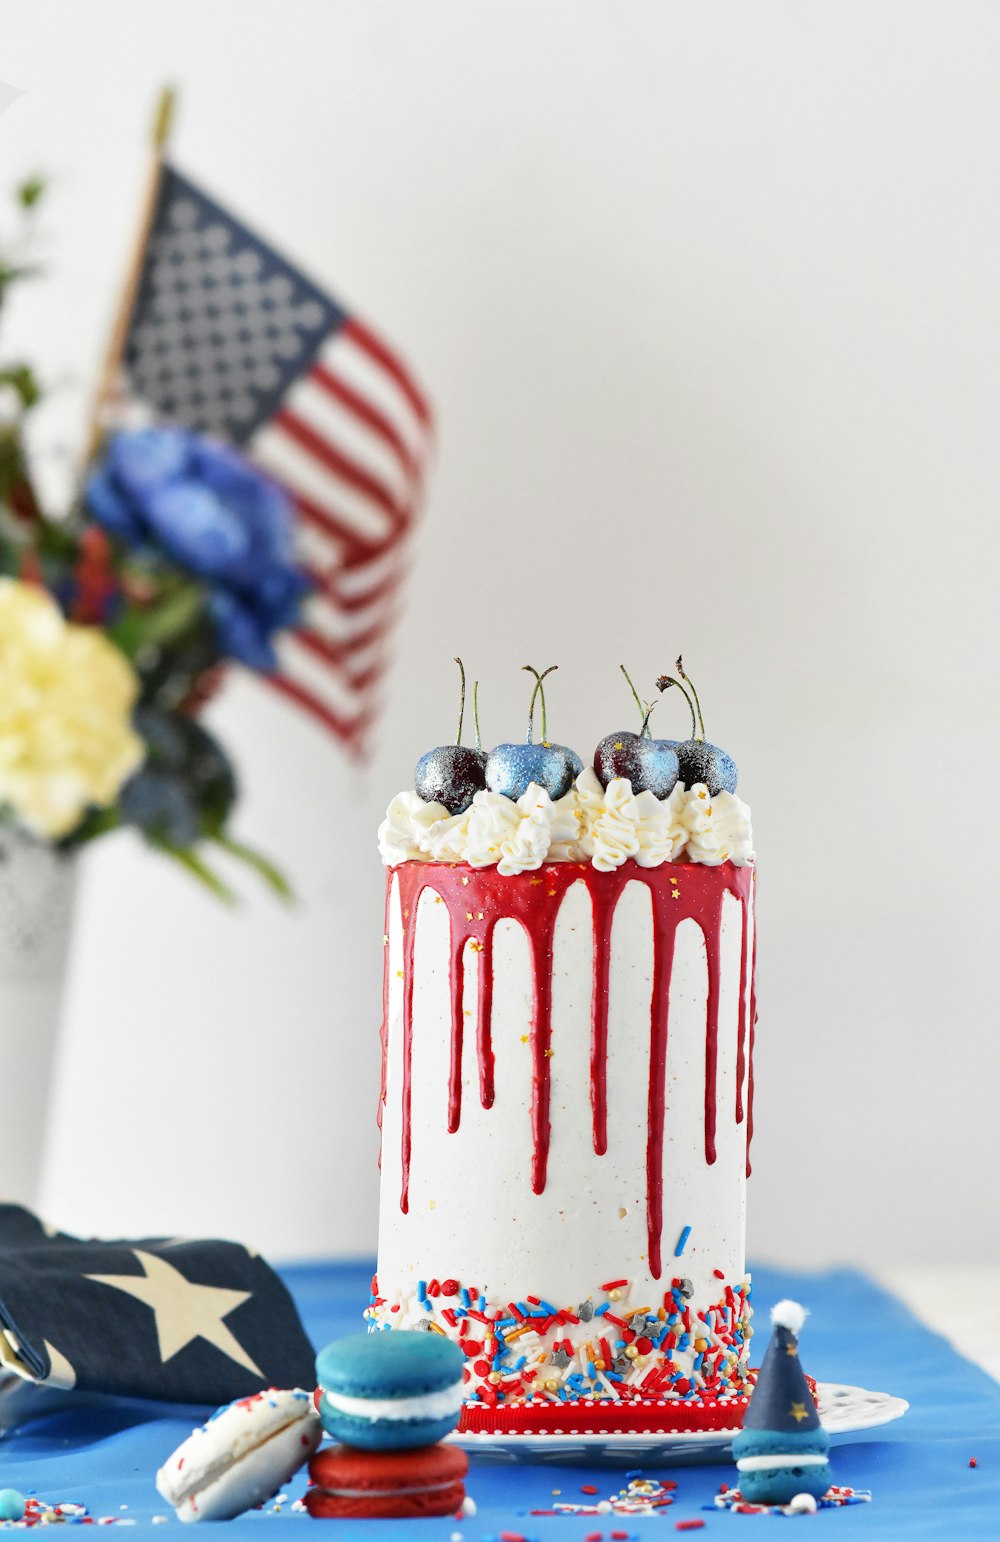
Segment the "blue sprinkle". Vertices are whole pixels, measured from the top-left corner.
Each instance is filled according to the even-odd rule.
[[[620,1383],[623,1379],[622,1375],[609,1370],[604,1373],[611,1382]]]
[[[540,1301],[541,1313],[536,1315],[557,1315],[557,1309],[549,1303],[543,1299]]]
[[[515,1363],[513,1369],[518,1372],[527,1362],[527,1355],[521,1355],[519,1359]]]
[[[596,1368],[593,1361],[587,1361],[587,1369],[591,1379],[596,1379]]]
[[[617,1349],[624,1349],[626,1346],[626,1342],[623,1338],[618,1340],[614,1341],[614,1347]]]
[[[603,1316],[608,1312],[610,1303],[604,1303],[595,1310],[595,1316]]]
[[[677,1243],[674,1256],[679,1258],[683,1254],[692,1230],[692,1225],[686,1225],[683,1229]]]
[[[472,1299],[470,1292],[467,1287],[462,1287],[462,1298],[463,1304],[466,1309],[470,1307]]]

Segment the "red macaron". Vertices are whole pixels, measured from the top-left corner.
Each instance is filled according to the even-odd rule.
[[[342,1445],[328,1446],[318,1451],[309,1462],[310,1485],[303,1499],[309,1514],[315,1518],[375,1517],[392,1518],[454,1515],[465,1500],[464,1479],[468,1469],[468,1457],[458,1446],[437,1444],[429,1447],[381,1452],[359,1450]]]

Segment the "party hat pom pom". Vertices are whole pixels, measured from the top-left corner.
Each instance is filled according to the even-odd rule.
[[[784,1299],[775,1304],[771,1310],[771,1322],[774,1327],[783,1327],[797,1337],[800,1333],[807,1314],[806,1309],[798,1303],[788,1299]]]

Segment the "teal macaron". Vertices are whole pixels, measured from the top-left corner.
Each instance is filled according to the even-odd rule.
[[[363,1450],[397,1450],[432,1445],[456,1428],[463,1403],[464,1355],[457,1345],[434,1331],[392,1329],[349,1336],[327,1346],[317,1357],[318,1407],[325,1432],[345,1444]]]

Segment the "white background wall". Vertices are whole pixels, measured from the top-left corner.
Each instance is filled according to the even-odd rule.
[[[62,1225],[101,1232],[220,1231],[284,1255],[369,1249],[374,1244],[376,1045],[382,924],[374,826],[420,752],[452,733],[455,651],[479,673],[486,737],[519,734],[526,699],[522,662],[561,663],[551,694],[551,730],[583,751],[630,717],[616,669],[623,658],[645,683],[685,650],[713,736],[737,754],[760,850],[760,1032],[751,1250],[790,1261],[998,1258],[997,1155],[997,599],[1000,371],[1000,12],[992,3],[772,0],[741,4],[308,0],[22,1],[6,13],[0,73],[29,92],[0,123],[0,173],[5,184],[40,166],[51,175],[50,278],[4,318],[4,348],[34,353],[55,389],[39,436],[52,486],[78,430],[134,215],[151,99],[164,79],[181,85],[175,159],[388,332],[420,366],[440,411],[441,450],[377,759],[354,777],[324,737],[248,680],[237,682],[210,715],[243,766],[242,828],[294,874],[301,904],[289,915],[254,893],[233,917],[125,838],[108,842],[88,863],[48,1159],[44,1206]],[[663,707],[662,727],[681,732],[683,713]]]

